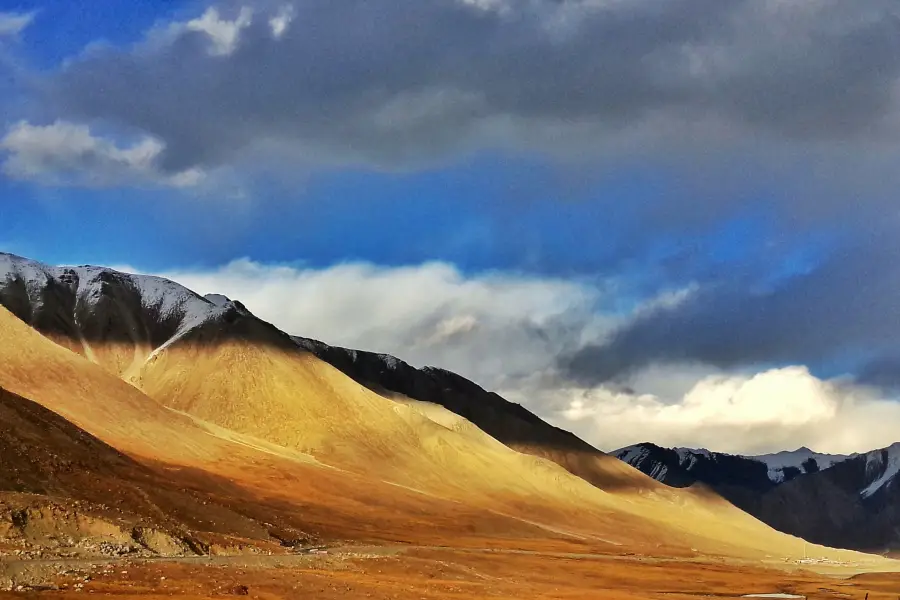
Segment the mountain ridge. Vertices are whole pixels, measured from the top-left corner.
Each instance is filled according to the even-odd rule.
[[[617,472],[609,466],[611,457],[569,432],[549,424],[520,404],[514,403],[453,372],[437,367],[416,368],[391,355],[331,346],[320,341],[293,335],[295,343],[375,392],[394,399],[400,397],[439,405],[465,418],[496,439],[515,450],[550,460],[562,466],[571,473],[603,489],[614,489],[624,486],[633,486],[634,482],[621,472]]]
[[[176,283],[163,278],[122,273],[108,268],[87,266],[54,267],[10,254],[0,254],[0,303],[44,335],[105,368],[125,380],[139,386],[148,367],[162,352],[188,337],[194,343],[214,344],[238,336],[283,349],[296,348],[310,353],[379,394],[392,399],[399,395],[414,400],[438,404],[465,418],[512,449],[549,460],[600,488],[634,487],[635,479],[618,466],[618,462],[573,434],[548,424],[521,405],[515,404],[461,376],[438,367],[415,368],[394,356],[334,347],[310,338],[291,336],[251,314],[241,303],[215,293],[204,297]]]
[[[663,448],[651,443],[642,443],[619,449],[613,455],[670,487],[688,487],[698,484],[708,485],[737,506],[777,529],[820,543],[875,550],[900,548],[900,511],[894,508],[900,501],[900,443],[867,452],[848,455],[832,455],[813,452],[807,448],[754,457],[713,452],[703,449]],[[819,507],[815,512],[807,509],[812,505]]]

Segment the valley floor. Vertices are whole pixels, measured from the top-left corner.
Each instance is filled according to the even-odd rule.
[[[786,565],[779,568],[716,560],[686,560],[499,548],[469,549],[395,545],[331,547],[323,553],[282,556],[249,556],[146,559],[0,561],[0,575],[13,575],[22,583],[17,591],[0,592],[0,598],[81,598],[87,593],[110,598],[179,598],[190,600],[236,595],[267,600],[305,598],[327,599],[352,598],[428,600],[485,598],[512,599],[530,598],[635,600],[652,599],[731,598],[754,594],[776,594],[813,599],[896,599],[900,593],[900,574],[825,575]]]

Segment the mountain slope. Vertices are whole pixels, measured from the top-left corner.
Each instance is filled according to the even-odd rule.
[[[180,457],[197,456],[206,458],[219,450],[213,445],[199,445],[191,443],[199,429],[189,419],[167,410],[130,385],[65,348],[53,343],[0,306],[0,387],[39,403],[115,447],[140,455]]]
[[[785,531],[790,530],[818,543],[826,542],[847,547],[879,550],[900,548],[900,453],[900,442],[889,447],[850,457],[825,470],[797,478],[778,487],[764,497],[761,514],[768,522]],[[817,506],[815,511],[803,510],[809,506]],[[788,513],[787,508],[797,509]]]
[[[356,381],[374,391],[389,398],[408,399],[440,405],[473,423],[480,429],[514,450],[549,460],[602,489],[610,490],[646,487],[646,480],[636,480],[628,471],[621,468],[616,461],[571,433],[550,425],[520,405],[507,401],[497,394],[485,390],[473,382],[447,370],[431,367],[418,369],[401,360],[389,355],[331,346],[317,340],[293,336],[297,345],[332,365]]]
[[[224,298],[204,299],[168,282],[160,302],[130,276],[86,267],[84,273],[101,273],[85,289],[78,271],[77,298],[87,288],[97,292],[97,298],[79,305],[89,313],[65,322],[75,333],[51,329],[54,338],[83,334],[81,356],[56,344],[0,308],[0,386],[38,402],[145,465],[173,474],[175,488],[186,488],[206,499],[213,492],[221,511],[202,505],[216,517],[191,521],[208,531],[240,530],[244,536],[266,537],[259,520],[283,519],[286,527],[306,518],[318,528],[386,536],[414,530],[420,537],[440,528],[455,535],[512,535],[574,540],[610,551],[652,551],[680,555],[698,553],[747,557],[798,556],[803,547],[799,540],[782,535],[703,490],[671,490],[599,451],[591,468],[616,484],[599,489],[547,459],[518,453],[439,403],[396,402],[373,392],[307,351],[282,332]],[[46,268],[27,281],[21,274],[6,279],[6,285],[27,292],[28,315],[61,314],[49,306],[47,289],[58,287],[57,275]],[[123,330],[135,358],[125,370],[109,348],[121,344]],[[520,426],[503,424],[510,407],[499,403],[497,435]],[[85,323],[107,322],[106,335],[86,336]],[[137,301],[119,301],[120,294],[136,286]],[[849,557],[854,555],[820,549],[823,556]],[[142,337],[136,324],[161,334]],[[198,314],[185,309],[185,304],[202,307]]]
[[[0,388],[0,454],[3,458],[0,470],[0,490],[5,491],[58,495],[73,495],[83,489],[85,477],[108,477],[120,469],[137,468],[137,463],[108,445],[38,404]]]
[[[794,451],[754,457],[737,456],[703,450],[667,449],[645,443],[621,449],[614,453],[618,458],[667,485],[678,488],[699,484],[708,485],[737,506],[780,530],[822,544],[879,551],[900,546],[900,472],[900,442],[888,448],[851,456],[819,454],[804,448]]]
[[[614,456],[661,482],[674,487],[686,487],[698,482],[716,486],[731,486],[749,489],[756,492],[764,492],[779,484],[804,474],[824,470],[849,457],[841,455],[831,455],[815,453],[806,448],[759,456],[745,456],[714,452],[703,449],[675,448],[663,448],[651,443],[643,443],[622,448],[613,452]]]
[[[260,347],[295,350],[298,346],[331,364],[369,388],[440,405],[460,415],[512,449],[555,462],[602,489],[647,487],[647,480],[635,477],[618,462],[569,433],[551,426],[519,405],[513,404],[465,379],[442,369],[415,369],[393,357],[333,348],[304,338],[292,338],[252,316],[241,304],[215,294],[206,299],[171,281],[155,277],[132,275],[96,267],[52,267],[13,255],[0,253],[0,303],[46,336],[139,387],[165,395],[168,406],[206,418],[211,412],[196,400],[186,401],[184,391],[158,382],[144,381],[148,374],[161,372],[148,366],[164,350],[188,335],[194,347],[234,341]],[[246,415],[232,415],[224,427],[241,421],[244,431],[255,431]],[[341,417],[344,426],[367,420],[354,413]],[[322,411],[310,410],[306,416],[322,418]],[[288,439],[290,432],[283,432],[277,439]],[[297,381],[298,390],[309,386]],[[386,379],[379,376],[393,373],[394,377]],[[308,410],[312,403],[300,403]]]
[[[123,469],[105,470],[103,458],[91,468],[81,469],[65,487],[54,480],[54,472],[38,472],[11,490],[49,493],[98,505],[109,504],[115,509],[109,518],[138,525],[149,524],[181,537],[226,546],[271,543],[273,536],[280,540],[305,537],[297,532],[312,530],[323,536],[343,538],[351,534],[364,541],[402,531],[422,537],[432,534],[444,539],[461,526],[467,531],[498,530],[519,536],[540,531],[537,527],[513,517],[479,511],[470,506],[442,500],[374,479],[323,467],[307,457],[262,440],[212,426],[173,411],[80,356],[48,340],[0,306],[0,387],[13,391],[62,416],[51,423],[71,423],[70,431],[81,429],[129,456]],[[0,538],[4,523],[23,509],[21,500],[0,498]],[[2,478],[14,483],[21,479],[22,465],[3,459],[0,463]],[[48,498],[40,496],[26,502],[27,509],[46,514]],[[64,507],[50,511],[78,516],[78,510]],[[51,431],[35,430],[34,436],[51,438]],[[59,449],[60,460],[71,460],[65,447]]]

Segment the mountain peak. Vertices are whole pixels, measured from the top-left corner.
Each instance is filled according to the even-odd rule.
[[[231,323],[243,316],[253,316],[242,304],[217,293],[204,297],[173,281],[158,276],[124,273],[107,267],[89,266],[52,266],[8,253],[0,253],[0,303],[21,320],[73,351],[108,367],[117,374],[134,371],[138,366],[139,355],[146,361],[188,334],[211,322]],[[121,353],[101,350],[101,346],[109,347],[109,343],[135,346],[133,356],[127,357]]]

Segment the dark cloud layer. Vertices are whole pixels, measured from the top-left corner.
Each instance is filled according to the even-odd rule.
[[[595,383],[611,380],[652,364],[698,362],[728,369],[753,364],[826,364],[849,357],[858,360],[878,356],[862,374],[863,381],[879,384],[900,380],[897,361],[880,358],[895,355],[900,349],[900,243],[895,237],[897,218],[872,226],[869,240],[842,247],[809,273],[796,275],[769,287],[739,276],[708,282],[681,303],[661,307],[638,318],[613,334],[608,343],[588,346],[560,360],[567,373],[582,382]]]
[[[892,0],[800,2],[745,0],[600,1],[502,0],[353,0],[346,2],[307,0],[290,4],[250,3],[255,9],[228,52],[216,52],[207,33],[184,27],[154,34],[152,42],[128,49],[93,49],[48,80],[46,93],[58,117],[110,121],[159,138],[167,145],[161,160],[169,172],[228,164],[249,151],[267,148],[318,160],[396,165],[427,160],[452,150],[488,144],[558,150],[571,146],[604,146],[623,136],[665,133],[669,127],[709,136],[759,135],[802,140],[842,140],[857,136],[877,136],[895,114],[893,92],[900,65],[900,30],[897,7]],[[281,37],[273,35],[270,19],[279,14],[292,16]],[[219,12],[221,21],[237,20],[241,4],[235,3]]]

